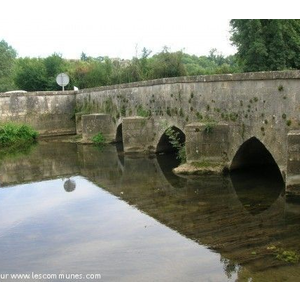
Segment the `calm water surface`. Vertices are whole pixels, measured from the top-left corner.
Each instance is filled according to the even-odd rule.
[[[300,204],[285,201],[284,185],[280,176],[269,169],[258,174],[249,173],[234,173],[229,177],[209,176],[186,178],[175,176],[171,170],[178,163],[173,157],[164,155],[151,157],[122,155],[112,144],[101,150],[92,146],[42,141],[27,154],[1,158],[0,166],[0,274],[43,274],[81,274],[83,279],[88,274],[101,274],[102,281],[300,281],[300,270],[298,262],[300,255]]]

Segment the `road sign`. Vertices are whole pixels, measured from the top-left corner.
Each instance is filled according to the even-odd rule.
[[[64,88],[67,84],[68,86],[69,81],[69,77],[68,75],[64,73],[61,73],[57,75],[56,80],[57,84],[61,86],[62,86],[62,90],[64,91]]]

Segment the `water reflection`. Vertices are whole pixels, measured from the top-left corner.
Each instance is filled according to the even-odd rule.
[[[119,142],[115,143],[115,144],[118,155],[119,160],[123,167],[124,165],[124,149],[123,144],[122,142]]]
[[[5,201],[14,193],[19,195],[22,188],[30,206],[39,208],[39,203],[45,203],[43,213],[47,218],[39,216],[41,210],[37,210],[36,218],[30,218],[31,222],[29,227],[20,227],[15,235],[11,232],[13,226],[0,223],[0,228],[9,228],[5,236],[13,242],[17,237],[20,241],[15,245],[20,249],[28,248],[28,241],[21,238],[23,234],[42,237],[45,233],[52,238],[44,242],[45,247],[51,245],[54,252],[65,253],[69,258],[69,265],[64,265],[67,270],[81,268],[87,272],[94,266],[105,271],[106,280],[227,280],[254,280],[263,276],[265,280],[281,280],[287,273],[286,268],[293,270],[293,279],[300,277],[294,267],[276,259],[276,255],[267,249],[274,244],[278,247],[300,251],[300,213],[287,214],[282,182],[273,177],[266,178],[265,174],[249,178],[249,174],[233,173],[230,177],[207,176],[185,179],[175,176],[171,170],[177,163],[172,157],[166,156],[153,157],[124,155],[113,146],[108,146],[101,150],[92,146],[44,142],[37,147],[28,156],[3,160],[0,166],[0,182],[11,190],[1,189],[2,220],[16,218],[14,224],[26,224],[17,219],[19,211],[18,195],[14,202]],[[25,258],[33,265],[37,239],[33,238],[30,250],[23,259],[17,249],[12,249],[15,256],[6,255],[6,259],[12,266],[0,259],[0,264],[9,269],[27,264]],[[57,178],[67,178],[66,190],[74,192],[55,196],[60,201],[43,200],[43,194],[50,190],[56,191],[56,187],[52,186]],[[65,225],[58,230],[53,224],[58,212]],[[3,239],[2,250],[8,251],[13,244]],[[39,253],[46,252],[54,258],[47,258],[52,263],[56,254],[47,252],[44,247]],[[27,187],[32,190],[30,182],[35,182],[35,193],[29,193]],[[78,262],[72,252],[81,253]],[[63,264],[64,259],[59,256],[57,265]],[[69,197],[76,200],[68,204]],[[43,263],[42,259],[38,264],[42,269]],[[21,213],[33,211],[23,209]],[[75,179],[78,184],[75,190]],[[17,262],[12,261],[18,256]],[[131,263],[125,265],[125,260]],[[47,220],[47,224],[41,223]]]
[[[166,180],[175,188],[183,188],[186,184],[186,179],[175,175],[172,170],[178,166],[180,162],[178,158],[178,154],[176,153],[170,153],[167,155],[157,155],[157,161]]]
[[[270,167],[262,168],[242,169],[236,170],[230,173],[231,180],[234,188],[239,200],[243,205],[250,213],[254,215],[259,214],[271,207],[272,205],[284,191],[284,183],[280,172],[276,166],[274,167]]]
[[[76,188],[76,184],[75,180],[71,179],[69,179],[65,181],[64,184],[64,190],[67,192],[73,192]]]

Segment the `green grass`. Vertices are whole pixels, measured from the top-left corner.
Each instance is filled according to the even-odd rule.
[[[25,144],[28,145],[33,143],[37,140],[38,134],[33,128],[27,125],[22,124],[8,123],[3,123],[5,124],[0,124],[0,147],[3,148],[14,148],[16,149],[20,147],[21,149]]]

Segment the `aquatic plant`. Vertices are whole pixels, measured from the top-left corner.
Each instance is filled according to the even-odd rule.
[[[295,264],[300,262],[300,255],[297,251],[289,249],[285,249],[274,245],[271,245],[267,247],[267,250],[272,251],[276,259],[287,263]]]
[[[299,263],[300,259],[300,255],[295,251],[291,250],[288,250],[278,249],[276,257],[277,259],[288,263],[292,263],[294,264]]]

